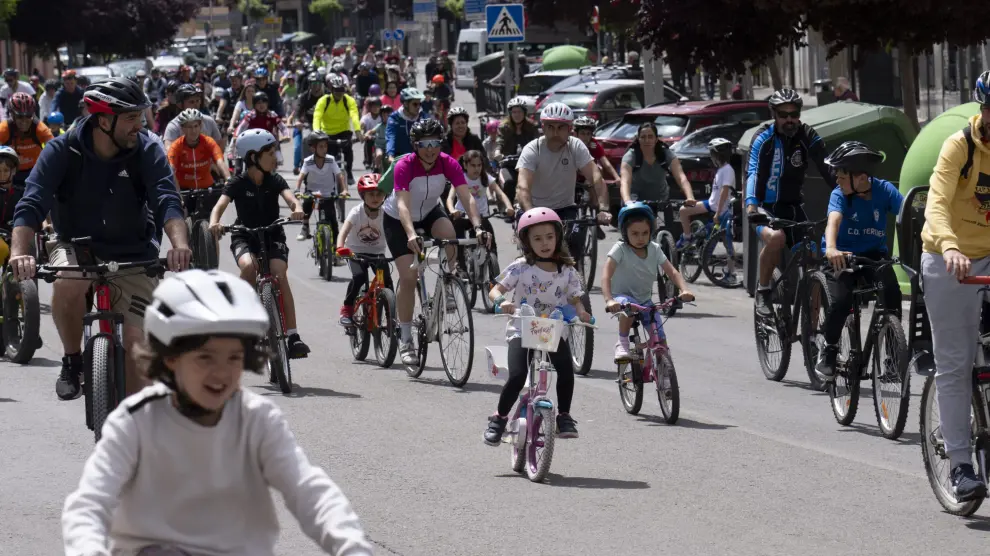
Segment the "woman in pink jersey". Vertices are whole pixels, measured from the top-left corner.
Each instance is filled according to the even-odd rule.
[[[481,227],[481,221],[473,197],[465,186],[466,180],[458,162],[441,151],[443,129],[440,123],[432,118],[416,122],[410,131],[414,152],[397,160],[393,171],[394,189],[384,203],[383,227],[387,245],[396,262],[399,273],[397,293],[397,318],[400,328],[400,356],[404,365],[416,364],[417,354],[412,342],[411,327],[414,299],[418,276],[417,271],[411,268],[415,256],[422,248],[417,228],[424,230],[427,236],[442,239],[456,239],[455,230],[440,201],[447,182],[451,184],[467,213],[480,239],[487,241],[488,235]],[[456,248],[448,247],[447,258],[451,265],[456,265]]]

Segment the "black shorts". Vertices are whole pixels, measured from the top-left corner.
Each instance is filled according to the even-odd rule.
[[[396,258],[412,253],[408,248],[408,237],[404,228],[400,220],[392,217],[388,213],[383,213],[383,226],[386,243],[390,252],[392,257]],[[414,228],[424,229],[424,236],[429,237],[434,223],[441,219],[449,219],[445,210],[438,204],[421,220],[414,223]]]
[[[256,236],[232,235],[231,240],[231,250],[236,262],[240,257],[249,252],[256,257],[260,256],[261,250],[260,244]],[[266,239],[266,247],[269,260],[274,259],[282,260],[287,263],[289,251],[284,237],[278,237],[268,236]]]
[[[760,206],[772,216],[797,222],[804,222],[808,220],[807,216],[804,210],[803,205],[799,204],[775,203],[765,203]],[[786,245],[789,249],[795,245],[794,228],[785,228]],[[757,235],[759,235],[764,227],[763,225],[757,225],[756,228]]]

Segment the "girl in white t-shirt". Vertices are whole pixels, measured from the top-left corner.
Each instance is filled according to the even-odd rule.
[[[471,150],[461,156],[459,162],[466,178],[468,190],[474,198],[482,223],[483,229],[489,233],[492,240],[490,250],[497,254],[497,247],[494,240],[495,234],[489,219],[492,211],[489,206],[489,192],[497,198],[507,207],[506,216],[510,218],[514,217],[515,213],[508,198],[495,179],[485,171],[483,154],[479,151]],[[472,238],[476,235],[470,221],[466,216],[464,208],[460,200],[456,198],[454,188],[450,188],[446,205],[458,237],[467,237]],[[460,268],[464,270],[463,248],[459,248],[458,253]]]
[[[338,256],[347,257],[354,253],[385,257],[386,244],[383,232],[381,207],[385,199],[385,194],[378,189],[379,174],[366,174],[357,181],[357,190],[363,202],[350,210],[337,238],[336,249]],[[368,270],[371,265],[365,260],[349,259],[348,264],[352,274],[340,312],[340,324],[346,327],[352,325],[353,306],[361,289],[368,286]],[[390,272],[384,272],[386,287],[392,288]]]
[[[590,322],[591,317],[580,298],[584,294],[581,278],[563,240],[563,225],[557,213],[547,208],[533,208],[522,215],[517,226],[518,241],[524,256],[516,260],[503,270],[489,294],[493,303],[502,313],[511,314],[524,303],[533,308],[536,315],[547,315],[559,307],[568,319],[577,316],[582,322]],[[508,421],[508,415],[524,387],[528,371],[529,350],[522,348],[516,319],[511,319],[506,328],[509,377],[501,392],[496,413],[489,418],[488,426],[483,436],[486,444],[496,446],[500,443]],[[558,438],[578,438],[575,420],[569,414],[573,394],[574,378],[571,352],[566,340],[562,338],[557,352],[548,354],[556,372],[558,406],[560,412],[557,418]],[[505,298],[510,291],[512,296],[511,302]]]

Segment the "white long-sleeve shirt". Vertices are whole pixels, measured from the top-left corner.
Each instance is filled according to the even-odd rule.
[[[86,463],[78,489],[66,498],[62,519],[65,556],[105,556],[134,553],[149,545],[169,545],[197,555],[272,556],[280,530],[269,486],[278,490],[305,533],[328,553],[341,556],[371,556],[372,549],[347,498],[322,469],[311,464],[296,441],[277,405],[249,391],[240,391],[226,405],[218,425],[206,428],[181,415],[171,402],[168,388],[157,383],[126,399],[106,420],[101,438]]]

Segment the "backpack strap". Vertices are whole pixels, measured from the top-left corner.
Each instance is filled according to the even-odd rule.
[[[976,146],[972,136],[971,126],[967,125],[962,131],[967,143],[967,160],[960,172],[961,178],[968,179],[970,170],[972,168],[975,150]]]
[[[56,198],[59,203],[66,203],[70,200],[65,185],[68,181],[82,175],[85,157],[82,152],[82,144],[80,134],[85,126],[80,126],[66,133],[65,141],[69,151],[69,160],[65,176],[56,193]],[[128,158],[125,164],[125,168],[130,178],[135,191],[136,197],[143,206],[147,201],[147,192],[141,176],[141,167],[140,154]]]

